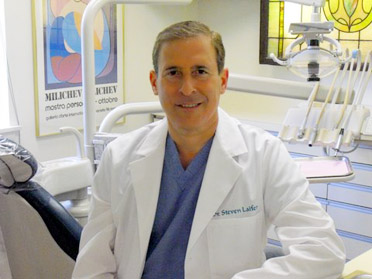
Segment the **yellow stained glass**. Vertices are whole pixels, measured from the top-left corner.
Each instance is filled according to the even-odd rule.
[[[372,1],[370,0],[327,0],[323,10],[326,17],[328,21],[333,21],[337,30],[347,33],[357,32],[367,27],[371,24],[372,20]]]
[[[339,41],[343,49],[349,48],[350,51],[359,48],[362,52],[362,56],[366,55],[368,51],[372,49],[372,0],[326,0],[325,6],[321,10],[321,21],[334,21],[334,29],[331,33],[326,35]],[[294,35],[291,35],[288,31],[289,24],[296,22],[310,22],[311,15],[313,8],[308,6],[276,0],[262,0],[261,6],[267,5],[267,14],[264,14],[268,20],[267,38],[261,37],[261,47],[267,51],[261,51],[261,55],[266,55],[266,57],[261,57],[260,61],[264,63],[272,63],[268,57],[271,52],[279,57],[283,57],[286,47],[298,37]]]
[[[269,20],[268,24],[268,28],[270,36],[277,37],[279,36],[279,32],[278,25],[280,13],[279,13],[274,10],[278,9],[278,3],[270,3],[269,8],[269,13],[271,16],[271,20]]]

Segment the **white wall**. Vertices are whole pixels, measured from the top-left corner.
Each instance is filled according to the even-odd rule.
[[[198,19],[206,23],[213,29],[221,33],[226,47],[226,66],[234,73],[300,80],[291,74],[283,67],[264,65],[259,65],[259,42],[260,0],[194,0],[192,5],[187,6],[167,7],[163,6],[125,5],[125,82],[126,102],[152,101],[157,100],[152,94],[148,79],[149,71],[152,67],[151,54],[153,43],[158,32],[171,23],[188,19]],[[6,22],[10,69],[21,127],[21,143],[27,148],[41,161],[75,155],[75,144],[73,136],[52,136],[36,138],[35,133],[32,37],[31,18],[31,0],[5,0]],[[298,100],[289,99],[231,92],[227,92],[221,99],[221,106],[231,113],[239,115],[243,114],[252,120],[280,124],[288,108],[297,104]],[[147,118],[136,116],[128,118],[126,129],[132,129],[135,124],[147,122]],[[369,104],[372,104],[372,95],[369,99]],[[116,131],[124,129],[118,127]]]

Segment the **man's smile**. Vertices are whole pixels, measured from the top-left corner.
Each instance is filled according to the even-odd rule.
[[[184,108],[194,108],[199,106],[200,105],[202,104],[200,103],[195,103],[193,104],[178,104],[177,106]]]

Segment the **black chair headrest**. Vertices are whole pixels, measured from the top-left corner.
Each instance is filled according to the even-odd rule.
[[[34,176],[37,170],[38,166],[37,162],[31,153],[20,145],[13,141],[7,138],[0,135],[0,186],[6,187],[10,187],[15,186],[19,183],[27,182]]]

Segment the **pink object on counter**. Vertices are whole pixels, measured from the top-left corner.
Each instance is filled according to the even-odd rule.
[[[327,159],[321,160],[315,160],[309,159],[311,160],[297,160],[303,173],[304,173],[306,177],[316,177],[337,176],[341,176],[350,175],[351,173],[350,169],[347,162],[343,160],[331,160]]]

